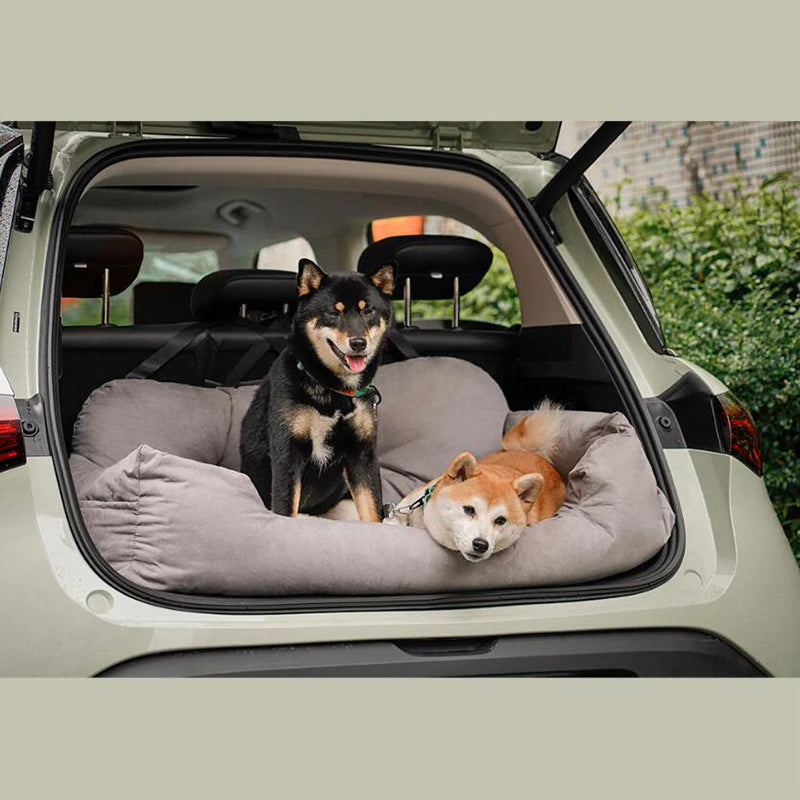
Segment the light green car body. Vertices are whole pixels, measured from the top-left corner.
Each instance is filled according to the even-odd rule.
[[[667,628],[707,631],[739,648],[771,675],[800,676],[800,574],[769,500],[763,481],[743,464],[727,455],[689,449],[666,449],[665,456],[677,493],[686,533],[685,553],[674,575],[651,590],[606,599],[442,610],[384,611],[344,611],[292,614],[212,614],[170,609],[134,599],[104,581],[81,555],[67,519],[51,457],[30,456],[24,466],[0,473],[0,636],[3,641],[0,674],[23,676],[88,676],[133,657],[170,650],[434,637],[472,637],[555,632]],[[41,196],[33,233],[12,232],[0,294],[0,394],[29,399],[39,392],[42,297],[49,236],[56,203],[78,167],[100,150],[131,141],[138,135],[71,132],[57,135],[52,169],[55,186]],[[695,371],[716,394],[727,388],[704,370],[680,358],[656,353],[648,345],[569,207],[563,200],[555,207],[554,218],[562,238],[560,253],[616,346],[643,398],[657,395],[689,371]],[[522,152],[468,151],[505,172],[532,197],[558,169],[558,164]],[[18,333],[12,329],[14,314],[19,313]]]

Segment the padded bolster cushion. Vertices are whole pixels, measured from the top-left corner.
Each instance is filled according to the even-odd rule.
[[[440,235],[390,236],[372,244],[363,251],[358,261],[358,271],[367,274],[386,262],[394,262],[397,270],[394,294],[395,299],[403,299],[405,278],[411,278],[411,299],[433,300],[453,298],[453,277],[459,277],[459,295],[465,294],[479,284],[491,265],[493,258],[492,250],[481,242],[464,237]]]
[[[71,466],[84,518],[93,541],[109,564],[129,580],[148,588],[179,592],[239,596],[411,593],[564,584],[594,580],[636,567],[657,553],[670,536],[675,517],[655,481],[634,429],[621,413],[569,412],[555,464],[568,479],[566,502],[556,517],[529,527],[514,546],[477,565],[440,546],[422,529],[304,517],[289,520],[265,509],[248,477],[238,472],[232,432],[237,429],[254,387],[224,390],[181,387],[204,395],[178,393],[176,385],[121,380],[97,389],[80,414]],[[421,358],[380,369],[379,450],[386,500],[396,500],[407,490],[441,473],[451,457],[466,448],[481,456],[499,446],[501,434],[524,412],[508,413],[502,394],[488,375],[466,362],[448,358]],[[161,395],[136,414],[136,402],[155,387],[174,391],[171,404]],[[138,446],[133,431],[159,409],[162,418]],[[179,431],[172,428],[179,415],[190,415]]]
[[[199,320],[215,321],[235,319],[239,314],[240,305],[246,304],[249,310],[277,310],[297,300],[297,277],[295,273],[275,270],[242,269],[244,270],[223,270],[204,276],[198,283],[191,295],[191,308],[193,316]]]
[[[147,380],[118,379],[105,384],[93,391],[84,404],[73,429],[73,451],[101,470],[118,462],[142,444],[189,459],[210,464],[220,464],[225,453],[231,418],[229,396],[215,389]]]
[[[130,286],[138,275],[143,259],[143,244],[140,238],[126,229],[103,226],[79,226],[71,229],[67,241],[62,291],[63,297],[80,298],[96,298],[102,296],[104,269],[109,268],[109,286],[111,295],[119,294]]]
[[[383,469],[385,499],[390,503],[399,499],[430,474],[447,466],[447,453],[471,448],[480,457],[498,448],[508,407],[501,389],[485,371],[461,359],[441,357],[416,359],[382,366],[375,382],[383,398],[379,408],[378,453]],[[80,456],[99,470],[116,463],[141,444],[179,456],[236,470],[240,469],[239,442],[241,423],[256,390],[256,386],[208,388],[148,380],[116,379],[96,389],[85,402],[73,430],[73,461]],[[92,472],[82,461],[81,476]],[[417,408],[424,408],[424,414],[407,412]]]

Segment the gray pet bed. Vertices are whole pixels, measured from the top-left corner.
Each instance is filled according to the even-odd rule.
[[[621,413],[571,412],[553,464],[569,480],[565,504],[555,517],[528,528],[514,546],[481,563],[469,563],[459,554],[442,548],[424,530],[370,523],[280,517],[265,509],[249,478],[239,472],[238,429],[255,387],[214,389],[125,378],[100,386],[87,400],[76,423],[70,464],[84,518],[92,539],[107,562],[123,576],[142,587],[186,593],[250,596],[317,594],[387,594],[567,584],[601,578],[636,567],[655,554],[669,538],[675,516],[659,489],[633,428]],[[415,486],[438,475],[456,453],[470,449],[479,457],[499,448],[501,435],[523,412],[510,413],[502,392],[487,373],[465,361],[449,358],[421,358],[382,367],[376,382],[384,399],[379,409],[379,451],[385,501],[395,502]]]

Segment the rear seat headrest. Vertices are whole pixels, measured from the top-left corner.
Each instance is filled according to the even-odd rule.
[[[106,226],[81,226],[70,229],[67,240],[62,291],[63,297],[80,298],[95,298],[103,296],[104,269],[109,270],[109,295],[116,295],[128,288],[138,275],[143,259],[143,245],[140,238],[126,229]]]
[[[272,311],[282,309],[285,304],[293,304],[297,299],[297,276],[293,271],[244,269],[242,270],[223,270],[207,275],[200,280],[192,292],[191,301],[192,314],[196,320],[221,321],[238,318],[241,305],[245,304],[248,310]]]
[[[394,293],[395,299],[402,299],[406,277],[411,279],[411,290],[414,299],[425,300],[453,298],[453,277],[459,277],[459,295],[465,294],[479,284],[491,265],[493,258],[492,250],[483,243],[466,237],[431,234],[388,237],[370,245],[361,254],[358,264],[358,272],[367,274],[382,264],[391,261],[397,265],[397,276]]]

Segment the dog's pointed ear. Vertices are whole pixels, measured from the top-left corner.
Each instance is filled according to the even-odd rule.
[[[513,481],[512,486],[523,503],[532,504],[536,502],[544,487],[544,477],[539,473],[529,473],[521,476]]]
[[[319,288],[327,277],[326,273],[314,262],[306,258],[302,258],[299,262],[298,269],[297,284],[299,297],[305,297],[311,294]]]
[[[444,475],[448,478],[454,481],[464,481],[478,474],[479,474],[476,457],[471,452],[463,452],[454,458],[445,471]]]
[[[391,298],[393,294],[396,280],[396,273],[397,267],[394,262],[385,262],[379,266],[369,274],[369,278],[378,290],[383,294]]]

